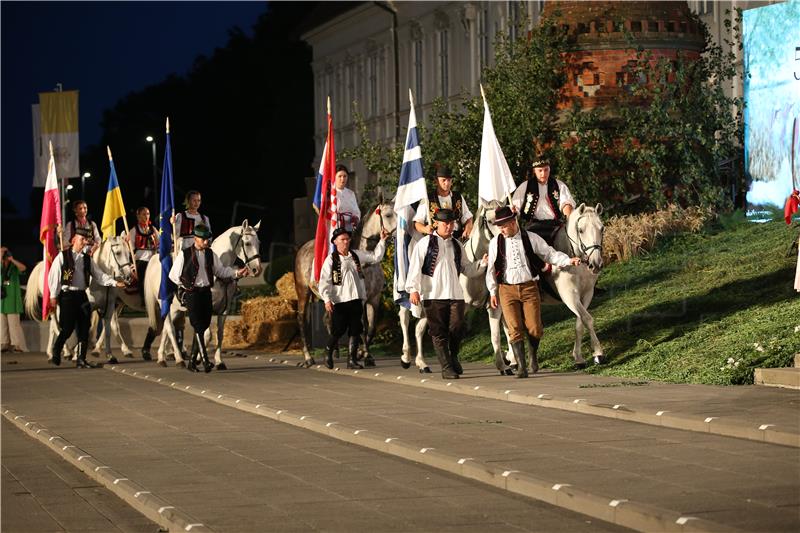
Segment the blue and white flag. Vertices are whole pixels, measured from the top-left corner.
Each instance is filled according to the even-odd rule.
[[[417,129],[417,124],[412,93],[409,89],[410,109],[408,128],[405,144],[405,149],[394,206],[395,211],[398,217],[398,224],[395,237],[394,286],[393,294],[395,302],[408,308],[412,307],[409,300],[409,296],[405,289],[410,254],[412,250],[412,246],[417,239],[413,239],[413,218],[416,210],[411,206],[427,197],[427,193],[423,170],[421,151]],[[415,316],[420,316],[416,309]]]
[[[326,159],[328,149],[327,140],[326,140],[320,161],[320,165],[317,176],[315,191],[313,199],[313,206],[318,214],[322,200],[321,199],[324,166]]]
[[[173,225],[171,221],[174,216],[174,198],[169,125],[169,119],[166,121],[166,139],[161,188],[159,220],[160,237],[159,246],[159,253],[161,265],[161,281],[159,291],[159,299],[161,303],[161,318],[165,317],[169,311],[172,297],[175,291],[175,286],[170,280],[168,276],[173,263],[172,253],[173,249]]]

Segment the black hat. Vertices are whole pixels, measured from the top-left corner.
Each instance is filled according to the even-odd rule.
[[[196,224],[193,229],[193,235],[202,239],[209,239],[212,237],[212,233],[209,227],[203,224]]]
[[[93,237],[93,233],[91,229],[90,228],[82,227],[77,227],[76,226],[74,235],[79,235],[87,239],[91,239]]]
[[[546,158],[541,156],[535,160],[532,164],[533,169],[534,168],[541,167],[550,166],[550,160]]]
[[[332,242],[338,237],[341,235],[346,234],[351,237],[352,237],[352,233],[344,228],[345,227],[339,227],[334,230],[334,231],[331,238],[331,242]]]
[[[447,165],[441,164],[437,164],[435,170],[435,178],[443,177],[447,178],[452,179],[452,174],[451,170]]]
[[[495,211],[495,218],[494,225],[501,225],[513,219],[515,219],[516,215],[509,206],[502,206]]]
[[[456,217],[455,213],[452,209],[442,208],[436,211],[432,219],[436,221],[449,222],[456,221]]]

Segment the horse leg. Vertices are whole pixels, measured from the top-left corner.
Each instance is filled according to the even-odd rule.
[[[99,314],[95,312],[91,313],[90,326],[88,336],[88,341],[91,347],[89,353],[94,357],[98,357],[105,347],[105,335],[101,335],[98,339],[97,334],[97,330],[100,318]]]
[[[162,342],[165,342],[167,338],[172,345],[176,362],[176,366],[185,366],[181,351],[177,343],[173,321],[172,310],[164,320],[164,327],[162,335]],[[161,350],[159,353],[159,361],[163,360]]]
[[[577,293],[573,290],[559,290],[558,291],[561,298],[564,303],[576,316],[576,338],[572,353],[576,368],[581,369],[586,367],[586,362],[581,353],[581,346],[583,330],[583,325],[585,325],[587,320],[591,321],[591,317],[586,310],[579,298]]]
[[[132,358],[133,354],[122,335],[119,325],[119,316],[123,310],[121,305],[114,309],[111,313],[110,323],[111,331],[119,341],[121,350],[125,357]],[[110,344],[109,346],[109,354],[110,352]]]
[[[298,327],[302,343],[304,359],[304,366],[310,367],[316,363],[308,349],[306,329],[307,310],[311,300],[311,294],[310,290],[306,288],[304,294],[299,294],[298,301],[297,319]]]
[[[502,311],[499,306],[494,309],[487,305],[487,312],[489,320],[491,341],[495,359],[495,366],[501,375],[509,375],[513,372],[509,369],[503,356],[501,332],[501,326],[505,325],[502,319]]]
[[[48,320],[49,324],[48,340],[46,350],[47,355],[49,360],[53,360],[53,345],[57,336],[58,336],[59,330],[56,318],[55,313],[52,313]]]
[[[118,360],[113,356],[111,349],[112,318],[112,317],[107,315],[103,317],[102,316],[103,330],[102,336],[104,337],[105,348],[105,352],[108,364],[117,364]]]
[[[590,342],[593,353],[593,357],[595,364],[603,364],[605,361],[605,355],[601,344],[596,334],[592,315],[588,311],[589,306],[593,297],[594,287],[592,286],[584,295],[581,300],[587,319],[582,319],[583,324],[589,332]]]
[[[423,317],[418,320],[415,329],[415,335],[417,346],[417,355],[415,361],[415,363],[418,368],[420,373],[432,373],[423,356],[423,348],[424,334],[427,328],[427,317]]]
[[[409,330],[411,314],[410,310],[400,305],[399,312],[399,321],[403,337],[403,342],[401,360],[401,364],[402,368],[406,369],[410,368],[410,353]]]
[[[223,314],[219,314],[217,317],[217,339],[215,355],[215,365],[217,370],[226,370],[227,368],[221,357],[222,349],[221,349],[223,341],[224,333],[224,325],[227,315]]]
[[[376,311],[376,306],[371,302],[366,302],[365,315],[366,315],[364,331],[364,367],[375,367],[375,361],[369,352],[369,344],[374,334],[376,327],[375,321]]]

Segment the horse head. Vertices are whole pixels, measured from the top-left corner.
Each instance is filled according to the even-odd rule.
[[[476,212],[473,222],[473,229],[465,245],[468,259],[473,261],[481,258],[483,254],[488,252],[488,245],[492,238],[499,232],[498,228],[494,225],[495,215],[495,210],[503,204],[497,201],[493,201],[486,204],[480,205]]]
[[[249,225],[246,218],[238,230],[234,232],[237,236],[233,240],[234,251],[238,259],[243,262],[252,276],[256,276],[260,274],[262,269],[260,258],[260,241],[257,234],[260,227],[260,221],[254,226]]]
[[[114,279],[123,280],[127,283],[131,278],[133,270],[133,260],[130,248],[126,241],[126,234],[124,231],[120,236],[116,236],[107,238],[100,247],[97,259],[98,266],[103,270],[111,275]]]
[[[600,218],[603,208],[599,203],[594,207],[589,207],[583,203],[571,213],[567,222],[567,234],[573,251],[573,255],[581,258],[588,266],[593,273],[598,274],[603,266],[602,249],[604,226]]]
[[[380,238],[381,230],[385,230],[391,234],[396,230],[398,222],[398,218],[392,203],[386,203],[381,195],[377,206],[369,212],[363,220],[360,230],[361,230],[360,236],[362,243],[361,248],[365,248],[364,241],[375,240]]]

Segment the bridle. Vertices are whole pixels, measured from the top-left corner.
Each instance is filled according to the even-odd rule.
[[[111,254],[118,269],[121,275],[123,275],[124,269],[126,267],[130,267],[134,264],[132,258],[127,262],[121,264],[118,258],[117,248],[122,248],[126,250],[128,249],[121,244],[110,242]]]
[[[573,254],[580,256],[581,261],[588,264],[592,254],[596,252],[600,253],[602,257],[602,231],[601,234],[601,239],[600,244],[593,244],[588,246],[582,241],[578,227],[581,220],[586,215],[580,215],[575,223],[577,241],[572,238],[569,231],[566,231],[567,237],[571,243]],[[580,255],[576,254],[576,250],[580,252]]]
[[[243,227],[239,233],[238,233],[236,242],[233,247],[233,252],[236,257],[240,258],[236,249],[241,248],[244,263],[245,267],[250,265],[248,264],[255,260],[260,260],[260,254],[258,253],[252,256],[249,256],[245,247],[243,238],[245,233],[245,229]]]
[[[484,235],[489,242],[493,237],[486,215],[486,210],[480,206],[478,214],[479,223],[477,228],[473,228],[473,231],[485,232]],[[477,258],[477,244],[473,244],[473,239],[468,237],[466,244],[473,258]]]

